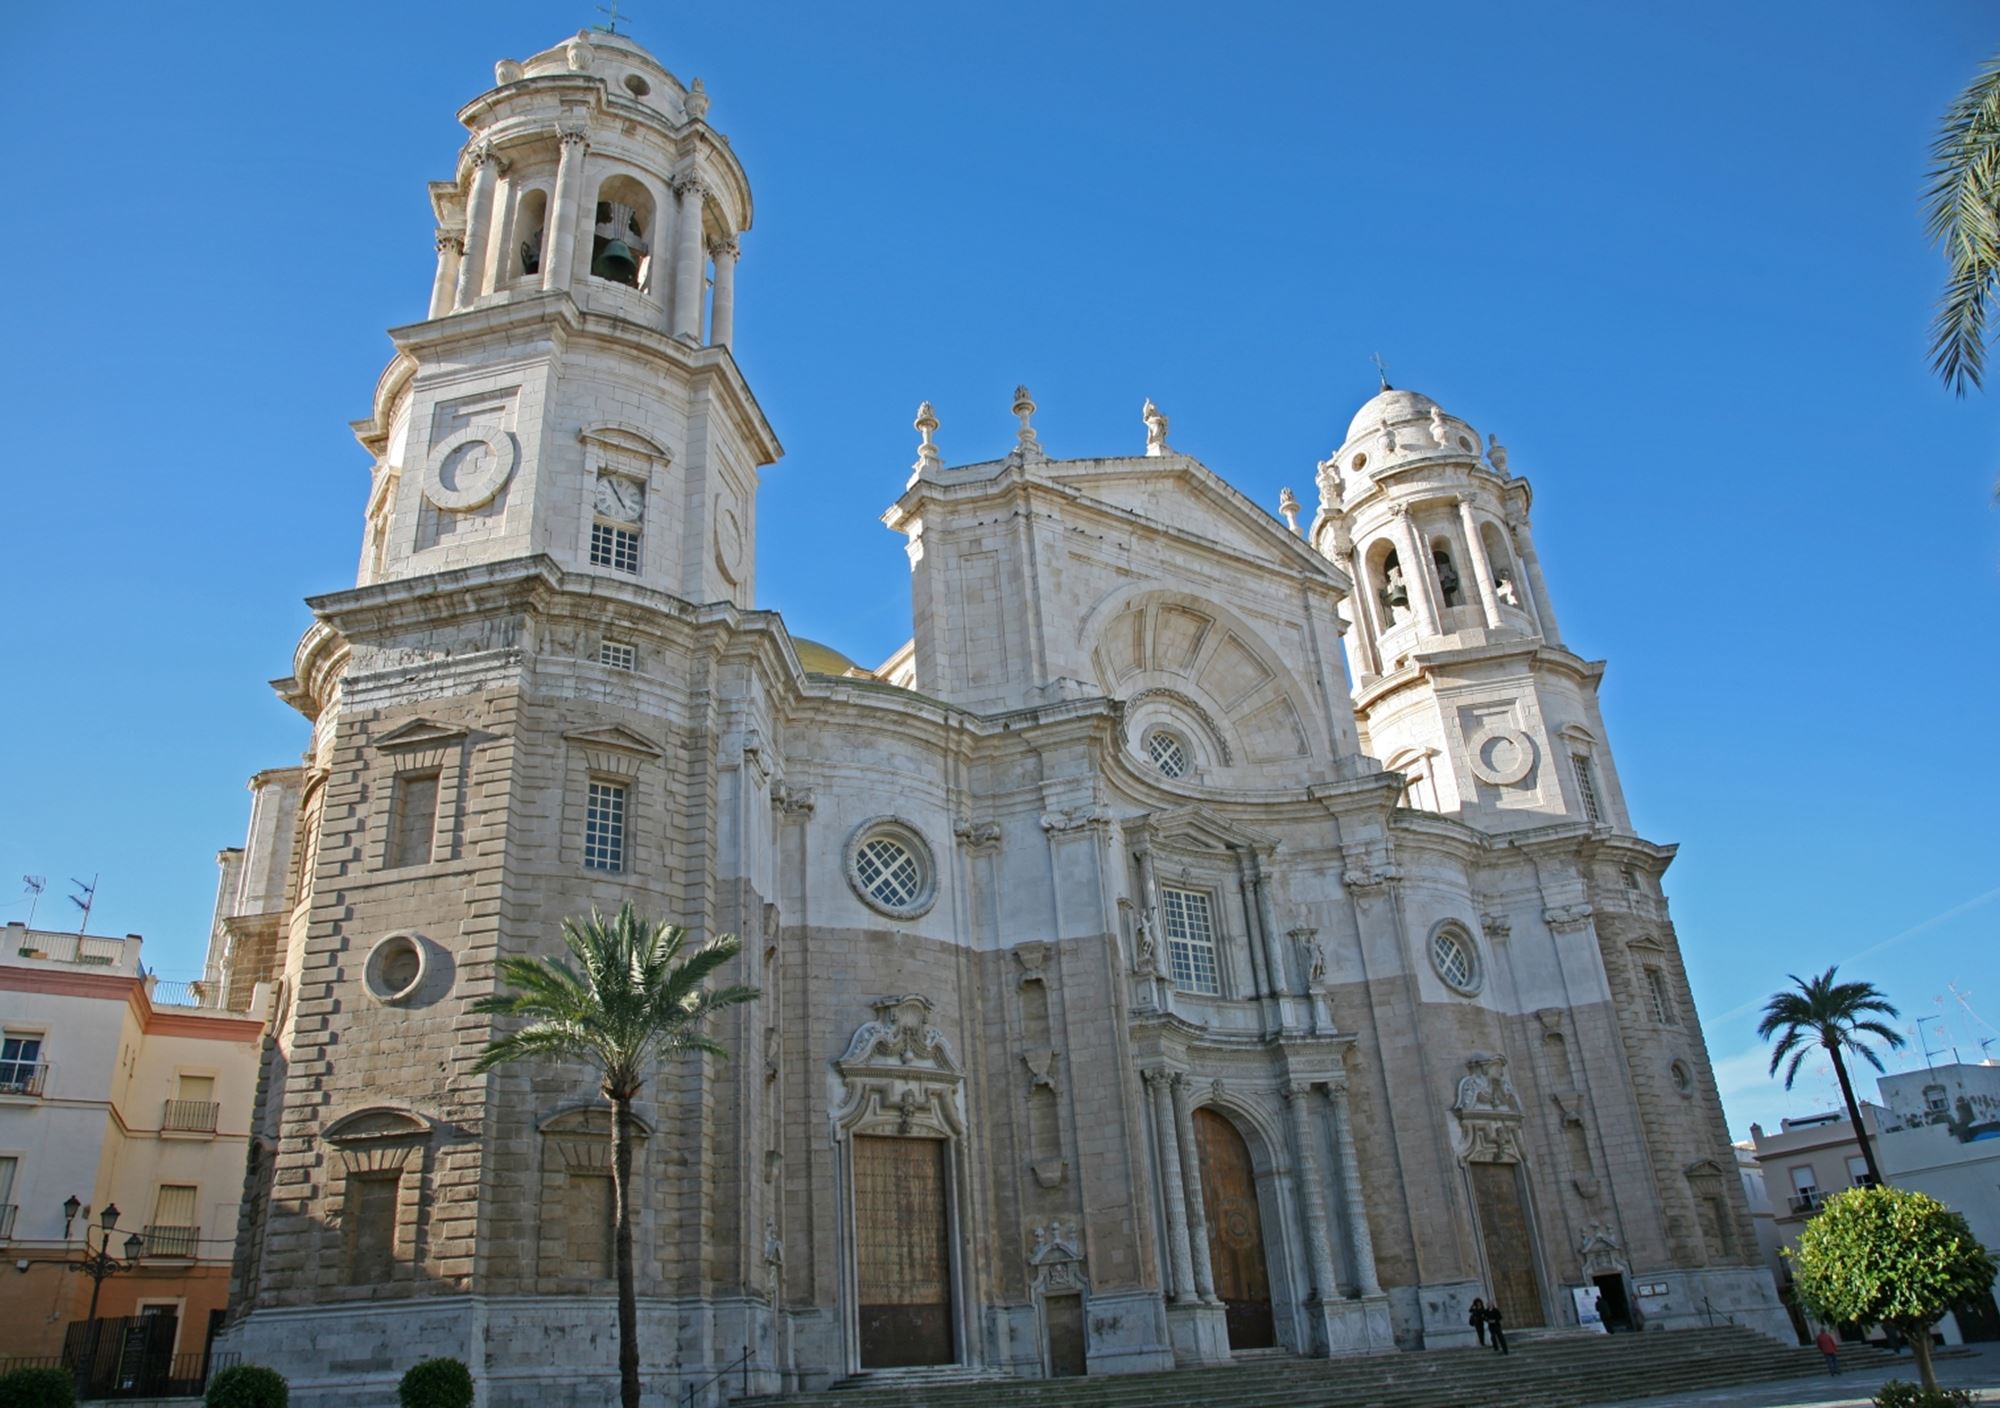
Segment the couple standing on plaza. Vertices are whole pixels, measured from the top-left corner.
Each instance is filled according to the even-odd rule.
[[[1472,1303],[1468,1322],[1474,1329],[1480,1343],[1502,1354],[1510,1353],[1506,1342],[1501,1311],[1497,1302],[1489,1306],[1482,1298],[1476,1297]]]

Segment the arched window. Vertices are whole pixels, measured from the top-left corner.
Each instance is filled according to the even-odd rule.
[[[1408,583],[1395,546],[1386,540],[1378,540],[1369,550],[1367,557],[1368,576],[1385,616],[1385,627],[1397,626],[1409,618],[1411,601]]]
[[[590,271],[592,277],[637,288],[647,287],[654,222],[654,208],[651,195],[641,183],[628,175],[610,177],[599,189],[596,205]]]
[[[1512,556],[1506,545],[1504,533],[1497,524],[1487,522],[1480,525],[1480,534],[1492,572],[1496,595],[1504,605],[1520,609],[1525,609]]]
[[[541,273],[549,194],[541,188],[531,188],[522,193],[517,207],[514,231],[516,248],[509,252],[508,278],[513,279],[533,276]]]
[[[1464,604],[1461,579],[1455,567],[1450,540],[1444,536],[1432,540],[1431,549],[1445,607],[1454,608]]]

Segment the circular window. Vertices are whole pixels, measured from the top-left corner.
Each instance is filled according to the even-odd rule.
[[[1368,455],[1364,452],[1355,454],[1350,462],[1350,468],[1355,471],[1360,471],[1365,469],[1368,463]]]
[[[860,827],[849,844],[847,871],[850,885],[869,906],[893,918],[910,919],[926,913],[935,900],[935,873],[929,848],[912,826],[893,818],[879,818]]]
[[[1185,777],[1192,765],[1189,752],[1182,740],[1169,731],[1162,729],[1151,733],[1146,742],[1147,756],[1163,775],[1171,780]]]
[[[417,937],[409,934],[393,934],[379,941],[370,952],[365,968],[364,981],[371,995],[384,1003],[401,1003],[413,996],[422,980],[426,966],[423,945]]]
[[[628,74],[623,81],[623,85],[633,96],[641,98],[646,97],[651,91],[650,86],[646,80],[637,74]]]
[[[1469,939],[1454,928],[1443,928],[1433,935],[1430,944],[1431,961],[1440,978],[1450,987],[1463,994],[1470,995],[1478,990],[1480,977],[1475,951]]]
[[[1671,1063],[1670,1074],[1675,1091],[1684,1098],[1691,1098],[1694,1091],[1694,1083],[1692,1071],[1685,1061],[1677,1059]]]

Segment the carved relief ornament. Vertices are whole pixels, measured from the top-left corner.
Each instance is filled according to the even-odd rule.
[[[1521,1162],[1524,1156],[1521,1142],[1522,1106],[1508,1076],[1505,1056],[1478,1054],[1466,1062],[1467,1075],[1460,1079],[1452,1109],[1457,1118],[1461,1140],[1461,1156],[1468,1162]]]
[[[837,1128],[849,1133],[952,1138],[964,1130],[962,1103],[963,1076],[944,1033],[929,1024],[932,1003],[920,994],[879,999],[873,1004],[877,1019],[859,1026],[835,1066],[842,1087],[840,1103],[831,1115]]]

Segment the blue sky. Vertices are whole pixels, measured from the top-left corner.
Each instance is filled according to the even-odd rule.
[[[906,477],[916,402],[935,401],[948,460],[1002,453],[1015,383],[1034,388],[1043,443],[1057,456],[1135,451],[1148,395],[1172,415],[1174,440],[1267,506],[1311,476],[1375,381],[1369,358],[1503,440],[1536,488],[1537,541],[1570,643],[1609,662],[1604,707],[1639,830],[1683,847],[1668,886],[1735,1132],[1828,1103],[1831,1080],[1809,1071],[1789,1097],[1761,1078],[1754,1010],[1788,974],[1842,962],[1968,1056],[2000,1033],[1999,651],[2000,399],[1951,399],[1924,370],[1925,327],[1941,275],[1916,209],[1934,117],[2000,40],[1992,8],[1971,4],[1394,5],[637,5],[634,34],[682,77],[703,76],[758,197],[739,275],[737,354],[789,451],[763,480],[759,596],[794,628],[874,662],[908,637],[907,562],[877,517]],[[51,877],[37,920],[72,923],[67,880],[102,874],[94,931],[146,933],[149,961],[169,977],[199,968],[219,847],[241,843],[249,773],[296,759],[306,729],[268,690],[309,618],[301,597],[352,583],[368,464],[348,432],[389,352],[383,328],[422,317],[434,263],[424,182],[451,174],[458,107],[490,84],[494,59],[527,55],[598,17],[588,4],[358,4],[241,10],[114,4],[14,9],[0,23],[0,141],[10,179],[8,337],[0,347],[9,543],[0,576],[0,898],[24,871]]]

